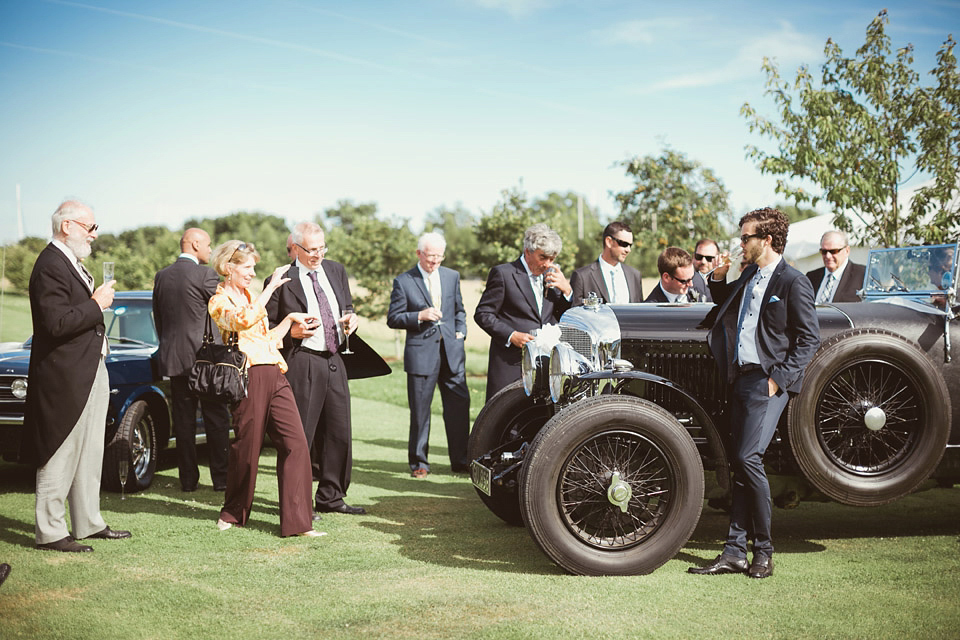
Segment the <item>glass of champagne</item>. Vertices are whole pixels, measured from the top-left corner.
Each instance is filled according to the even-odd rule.
[[[121,485],[121,500],[125,500],[125,486],[128,480],[129,466],[129,460],[125,457],[119,461],[118,465],[119,477]]]
[[[105,283],[110,281],[114,279],[114,264],[116,263],[112,262],[103,262],[103,282]]]
[[[743,249],[738,243],[736,246],[718,256],[716,264],[713,269],[712,269],[706,273],[706,279],[709,279],[712,275],[714,271],[722,267],[739,265],[743,257]]]
[[[339,319],[342,325],[345,337],[345,349],[341,353],[344,355],[350,355],[354,353],[354,352],[350,350],[349,342],[350,332],[348,328],[349,322],[349,314],[348,314]]]

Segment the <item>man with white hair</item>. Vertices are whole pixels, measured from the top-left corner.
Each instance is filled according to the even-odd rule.
[[[861,302],[856,292],[863,287],[865,276],[865,266],[849,260],[850,249],[846,235],[843,231],[832,230],[823,234],[820,245],[820,251],[824,267],[813,270],[806,274],[816,293],[815,301],[818,305],[834,302]]]
[[[488,276],[485,289],[475,312],[475,322],[491,336],[488,365],[486,396],[488,402],[498,391],[521,378],[522,345],[535,338],[531,332],[547,324],[556,323],[564,312],[571,306],[572,292],[571,284],[554,263],[562,247],[561,237],[544,223],[537,223],[525,230],[522,255],[515,261],[498,265],[492,268]]]
[[[467,446],[469,426],[469,395],[465,375],[465,356],[466,316],[461,294],[459,272],[441,266],[446,246],[445,239],[439,233],[429,232],[420,237],[417,250],[418,264],[396,277],[393,283],[387,321],[388,327],[406,330],[404,357],[410,415],[408,459],[412,477],[425,478],[430,470],[428,458],[431,406],[435,388],[439,383],[451,470],[456,473],[468,471]]]
[[[35,539],[37,548],[65,552],[91,552],[93,548],[76,541],[84,538],[111,539],[130,538],[129,531],[110,530],[101,516],[99,498],[104,448],[106,414],[109,401],[109,381],[104,359],[109,351],[102,311],[111,306],[114,296],[113,279],[98,286],[82,262],[89,254],[98,229],[91,207],[76,201],[63,202],[52,216],[53,239],[39,255],[30,276],[29,289],[33,334],[29,369],[30,391],[25,402],[23,460],[37,464],[36,482]],[[67,528],[65,503],[69,503],[72,534]]]

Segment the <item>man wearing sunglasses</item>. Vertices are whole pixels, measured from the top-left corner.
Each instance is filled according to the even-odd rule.
[[[35,540],[37,548],[61,552],[93,552],[93,547],[77,542],[83,539],[113,540],[132,537],[129,531],[111,530],[100,513],[100,490],[106,419],[111,389],[104,359],[109,351],[102,311],[113,305],[115,281],[111,280],[96,287],[94,279],[82,262],[91,254],[91,243],[98,237],[94,214],[90,207],[74,200],[62,203],[52,217],[53,239],[37,257],[28,285],[33,329],[33,338],[29,368],[30,386],[26,401],[23,430],[22,460],[36,464]],[[65,507],[69,505],[71,527],[68,532]]]
[[[660,282],[651,292],[644,301],[648,303],[688,303],[697,301],[696,292],[690,288],[695,275],[693,261],[689,253],[678,247],[667,247],[658,258],[658,270],[660,274]]]
[[[857,291],[863,287],[865,276],[865,266],[849,260],[850,249],[846,235],[843,231],[830,230],[821,237],[820,250],[824,267],[813,270],[806,274],[815,290],[816,294],[815,300],[818,305],[833,302],[860,302]]]
[[[750,212],[740,219],[741,243],[745,267],[737,281],[728,284],[725,280],[730,265],[717,268],[710,277],[710,288],[717,306],[706,316],[704,324],[713,323],[708,335],[708,342],[723,379],[730,385],[728,459],[733,473],[731,515],[726,543],[721,554],[708,566],[688,568],[688,572],[700,575],[747,574],[752,578],[767,578],[773,574],[773,546],[771,536],[772,504],[763,458],[790,395],[798,393],[802,385],[804,371],[820,345],[819,325],[814,303],[814,292],[809,279],[782,259],[789,226],[787,217],[777,209],[765,208]],[[753,560],[748,565],[747,554],[752,541]]]
[[[598,260],[574,271],[570,280],[573,306],[582,305],[584,298],[594,291],[604,302],[617,304],[643,301],[642,278],[640,271],[624,263],[633,248],[633,236],[631,229],[624,221],[614,221],[607,225],[602,236],[603,249]]]
[[[707,283],[708,274],[716,267],[719,254],[720,254],[719,247],[713,239],[705,238],[699,241],[695,247],[694,258],[695,275],[691,286],[692,290],[699,294],[699,300],[703,302],[712,302],[712,298]]]

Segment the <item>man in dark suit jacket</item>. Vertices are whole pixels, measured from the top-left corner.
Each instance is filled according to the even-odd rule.
[[[432,401],[435,387],[439,383],[452,472],[468,471],[467,446],[469,427],[469,393],[466,382],[464,341],[467,329],[458,272],[440,266],[446,246],[443,236],[436,233],[425,233],[419,240],[417,252],[418,264],[394,279],[387,319],[388,327],[406,330],[404,369],[407,374],[408,403],[410,408],[410,425],[408,447],[408,461],[413,477],[424,478],[429,474],[428,451]]]
[[[188,378],[204,333],[208,317],[207,303],[216,290],[219,279],[214,270],[206,265],[211,252],[209,235],[202,229],[192,228],[185,231],[180,241],[181,254],[173,264],[157,272],[154,282],[153,297],[154,319],[159,337],[158,362],[160,375],[169,377],[171,381],[173,423],[181,488],[188,492],[196,491],[199,481],[196,446],[196,417],[198,398],[187,391]],[[229,409],[225,403],[206,399],[198,402],[201,408],[208,447],[211,478],[215,491],[222,491],[226,489],[230,419]],[[220,331],[214,330],[214,339],[219,342]]]
[[[633,243],[633,235],[629,225],[620,221],[614,221],[607,225],[602,236],[603,250],[598,260],[574,271],[570,279],[572,290],[572,306],[583,305],[583,300],[592,292],[596,293],[604,303],[630,303],[643,301],[642,276],[640,271],[624,263],[631,251]]]
[[[821,304],[833,302],[861,302],[856,292],[863,288],[865,276],[865,266],[849,261],[850,249],[846,234],[841,231],[832,230],[825,233],[821,238],[820,249],[824,267],[813,270],[806,274],[814,288],[816,304]]]
[[[282,353],[288,365],[287,377],[295,397],[308,443],[319,467],[318,485],[315,497],[316,512],[336,512],[350,514],[365,514],[365,508],[348,505],[344,500],[350,481],[352,462],[352,434],[348,377],[342,354],[346,335],[355,331],[359,320],[354,312],[346,270],[342,264],[322,259],[326,252],[324,231],[315,223],[303,222],[294,227],[292,239],[296,260],[285,275],[290,281],[274,293],[266,306],[271,326],[278,324],[291,312],[305,312],[320,320],[308,329],[296,325],[284,339]]]
[[[52,217],[53,241],[39,254],[30,278],[29,288],[33,333],[29,371],[30,388],[25,407],[23,451],[24,460],[36,464],[36,544],[38,548],[66,552],[90,552],[92,547],[78,543],[77,539],[94,538],[113,539],[130,537],[130,532],[110,530],[100,514],[99,493],[103,460],[106,416],[109,400],[109,379],[105,365],[105,355],[109,352],[102,311],[111,306],[114,296],[113,279],[94,289],[94,279],[81,262],[90,255],[92,241],[97,238],[97,225],[91,208],[77,201],[68,201],[61,204]],[[69,503],[72,534],[67,530],[65,503]]]
[[[720,253],[718,244],[713,239],[703,238],[696,243],[693,259],[695,273],[691,288],[698,294],[697,301],[704,302],[713,302],[707,282],[710,272],[717,266]]]
[[[691,256],[684,250],[678,247],[667,247],[658,258],[658,270],[660,274],[660,281],[644,301],[648,303],[689,303],[698,301],[696,295],[691,286],[695,273]]]
[[[475,312],[475,322],[492,337],[489,352],[486,397],[487,401],[500,390],[521,377],[520,363],[523,344],[535,337],[530,333],[546,324],[556,323],[566,309],[570,308],[571,285],[553,262],[563,246],[558,234],[541,222],[528,228],[524,233],[523,254],[516,261],[495,266],[489,273],[484,291]]]
[[[724,551],[707,567],[688,569],[695,574],[747,573],[752,578],[766,578],[773,573],[771,530],[771,495],[763,463],[763,456],[790,395],[800,392],[805,368],[819,347],[819,328],[810,281],[782,259],[789,223],[785,215],[776,209],[764,208],[747,213],[740,221],[743,262],[748,265],[735,283],[728,284],[724,281],[729,265],[716,269],[709,283],[717,306],[711,313],[716,319],[708,335],[709,346],[724,379],[732,385],[729,409],[731,438],[730,465],[733,472],[731,519]],[[748,537],[753,542],[753,562],[746,564]]]

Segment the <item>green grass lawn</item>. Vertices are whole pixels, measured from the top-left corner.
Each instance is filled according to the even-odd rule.
[[[803,503],[795,511],[774,510],[775,570],[773,578],[759,582],[742,576],[697,577],[686,574],[686,567],[715,557],[726,532],[727,514],[706,507],[692,539],[675,558],[650,576],[589,578],[566,575],[541,554],[524,529],[506,526],[483,507],[466,477],[450,475],[437,396],[430,453],[434,472],[425,480],[410,479],[406,459],[408,413],[402,364],[393,360],[391,376],[353,382],[354,467],[348,502],[368,508],[368,516],[327,515],[317,527],[330,535],[317,539],[280,539],[274,450],[264,451],[252,519],[247,527],[218,532],[215,525],[223,497],[205,485],[197,493],[181,493],[172,456],[162,458],[162,468],[150,490],[126,498],[104,492],[100,506],[109,525],[135,533],[129,541],[92,541],[93,554],[60,554],[33,549],[33,473],[22,467],[0,462],[0,562],[11,562],[14,572],[0,590],[0,638],[200,640],[322,638],[960,638],[960,489],[931,489],[877,509],[857,509],[830,503]],[[486,352],[467,345],[472,419],[483,405]],[[379,352],[393,354],[392,333],[371,331],[368,340]]]
[[[148,639],[441,637],[572,638],[754,638],[956,638],[960,632],[960,490],[927,490],[885,507],[865,510],[824,503],[804,503],[793,511],[775,510],[776,572],[772,579],[756,581],[740,576],[698,577],[685,574],[686,567],[715,556],[726,529],[727,515],[707,508],[693,537],[679,555],[649,577],[588,578],[565,575],[538,550],[524,529],[506,526],[483,507],[466,477],[450,475],[442,429],[436,415],[431,451],[434,473],[420,482],[409,477],[406,462],[407,411],[395,403],[369,398],[379,388],[391,399],[404,387],[402,374],[358,384],[354,403],[355,464],[348,501],[368,508],[368,516],[327,515],[318,527],[330,535],[315,540],[279,538],[274,450],[265,451],[250,526],[219,533],[215,525],[222,497],[207,486],[190,495],[179,491],[175,468],[169,459],[150,490],[126,498],[104,492],[101,507],[109,525],[134,531],[127,541],[93,541],[94,554],[60,554],[33,549],[33,476],[21,467],[0,463],[0,560],[12,563],[14,572],[0,590],[0,634],[1,638]]]

